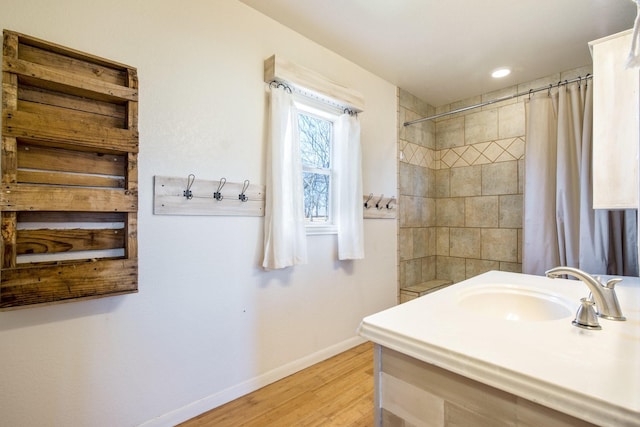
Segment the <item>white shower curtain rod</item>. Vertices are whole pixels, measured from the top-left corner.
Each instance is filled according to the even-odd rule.
[[[548,86],[541,87],[527,91],[508,96],[487,101],[477,104],[469,106],[423,118],[417,119],[412,121],[404,122],[403,126],[408,126],[430,120],[478,108],[488,105],[527,95],[546,90],[550,91],[554,86],[557,87],[571,83],[593,78],[593,75],[589,74],[584,77],[579,77],[569,80],[560,81],[555,85],[551,84]]]

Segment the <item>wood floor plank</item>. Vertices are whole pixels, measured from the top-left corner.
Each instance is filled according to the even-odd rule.
[[[373,344],[365,343],[344,352],[240,398],[205,413],[182,424],[181,427],[231,427],[242,426],[246,427],[293,426],[313,427],[340,426],[373,426]]]

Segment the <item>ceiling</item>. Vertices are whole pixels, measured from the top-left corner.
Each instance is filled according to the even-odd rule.
[[[341,0],[239,0],[242,2],[390,82],[406,90],[432,105],[437,106],[511,86],[592,63],[587,42],[632,28],[636,14],[636,3],[632,0]],[[489,73],[501,66],[512,67],[512,74],[502,79],[492,79]]]

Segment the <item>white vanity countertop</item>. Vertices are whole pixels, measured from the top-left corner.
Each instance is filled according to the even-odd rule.
[[[627,277],[615,287],[623,314],[628,319],[624,322],[599,319],[602,330],[584,330],[571,324],[582,297],[590,292],[585,284],[577,280],[554,279],[522,274],[492,271],[364,318],[359,329],[360,335],[376,343],[464,376],[599,425],[640,426],[640,277]],[[461,306],[459,301],[473,289],[502,284],[553,294],[569,309],[567,316],[556,320],[531,321],[498,319]]]

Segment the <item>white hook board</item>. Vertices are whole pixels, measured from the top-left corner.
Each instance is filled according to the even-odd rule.
[[[244,182],[233,182],[227,181],[220,190],[223,200],[216,200],[213,196],[219,187],[220,181],[200,179],[196,175],[189,189],[193,196],[190,200],[183,194],[187,188],[189,179],[185,176],[180,178],[176,177],[154,176],[154,215],[209,215],[232,216],[264,216],[265,202],[265,185],[249,184],[244,193],[248,200],[244,202],[239,199],[239,195],[243,192]]]
[[[395,219],[397,210],[397,201],[396,197],[384,197],[384,195],[379,194],[367,195],[369,194],[363,196],[363,218],[368,219]]]

